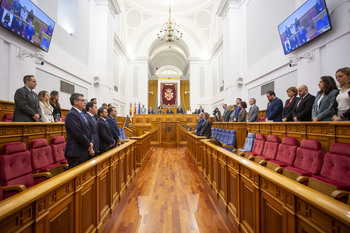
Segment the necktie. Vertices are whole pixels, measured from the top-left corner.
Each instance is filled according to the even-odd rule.
[[[249,110],[250,113],[253,107],[251,106]]]
[[[299,102],[298,102],[297,106],[298,108],[300,104],[303,99],[303,98],[302,96]]]
[[[30,91],[32,95],[34,102],[38,101],[36,99],[36,97],[33,91]]]
[[[81,114],[84,119],[86,123],[87,125],[88,123],[86,117],[85,117],[83,112],[81,112]]]

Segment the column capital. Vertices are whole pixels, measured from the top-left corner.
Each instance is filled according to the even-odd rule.
[[[228,10],[231,8],[235,9],[239,9],[244,2],[246,0],[221,0],[221,2],[216,13],[219,17],[225,17]]]
[[[113,15],[117,15],[121,13],[121,10],[119,5],[117,1],[118,0],[95,0],[95,3],[98,5],[108,5],[108,6],[111,11]]]

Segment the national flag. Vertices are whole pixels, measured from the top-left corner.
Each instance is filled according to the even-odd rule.
[[[140,107],[141,109],[140,103],[139,101],[138,108],[138,114],[142,113],[141,112]]]
[[[136,102],[134,102],[134,115],[136,115]]]
[[[130,101],[130,116],[132,116],[132,103]]]

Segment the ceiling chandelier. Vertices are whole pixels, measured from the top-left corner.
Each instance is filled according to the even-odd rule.
[[[160,32],[157,34],[158,38],[160,41],[169,43],[169,48],[171,48],[171,43],[174,43],[182,38],[183,34],[179,29],[179,25],[175,22],[175,18],[172,18],[171,15],[171,7],[169,3],[169,15],[168,20],[164,22],[160,29]]]

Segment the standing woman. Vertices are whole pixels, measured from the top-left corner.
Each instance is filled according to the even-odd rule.
[[[188,109],[186,113],[187,114],[192,114],[191,108],[189,106]]]
[[[237,123],[238,122],[246,122],[246,117],[247,113],[246,109],[247,107],[247,103],[243,101],[240,104],[241,110],[238,115]]]
[[[50,96],[50,102],[49,100],[51,107],[52,105],[53,110],[53,114],[54,122],[60,122],[61,120],[61,110],[59,102],[59,93],[56,91],[51,91]]]
[[[300,99],[297,96],[298,92],[296,87],[291,87],[287,89],[287,94],[289,98],[290,99],[287,99],[285,103],[285,107],[283,109],[282,116],[282,120],[283,122],[290,121],[294,121],[293,118],[293,110],[295,106],[296,106]]]
[[[334,114],[334,111],[333,106],[336,96],[337,92],[337,88],[336,84],[334,80],[331,76],[322,76],[320,80],[318,86],[319,84],[320,91],[318,92],[313,105],[312,110],[312,118],[314,122],[321,121],[331,121]]]
[[[338,70],[337,70],[336,74],[336,78],[338,82],[341,89],[338,92],[335,103],[335,107],[334,109],[336,114],[331,118],[335,121],[349,121],[350,119],[350,67],[345,67]]]
[[[221,114],[220,110],[217,108],[216,107],[213,113],[215,121],[216,122],[220,122]]]
[[[54,122],[53,113],[53,109],[50,104],[49,101],[49,94],[47,91],[43,90],[44,91],[40,91],[38,95],[39,103],[41,110],[42,114],[40,120],[42,122]]]
[[[206,136],[204,137],[210,138],[211,134],[211,127],[212,125],[209,118],[209,114],[206,112],[205,112],[203,117],[204,121],[202,125],[202,128],[200,134],[202,136]]]

